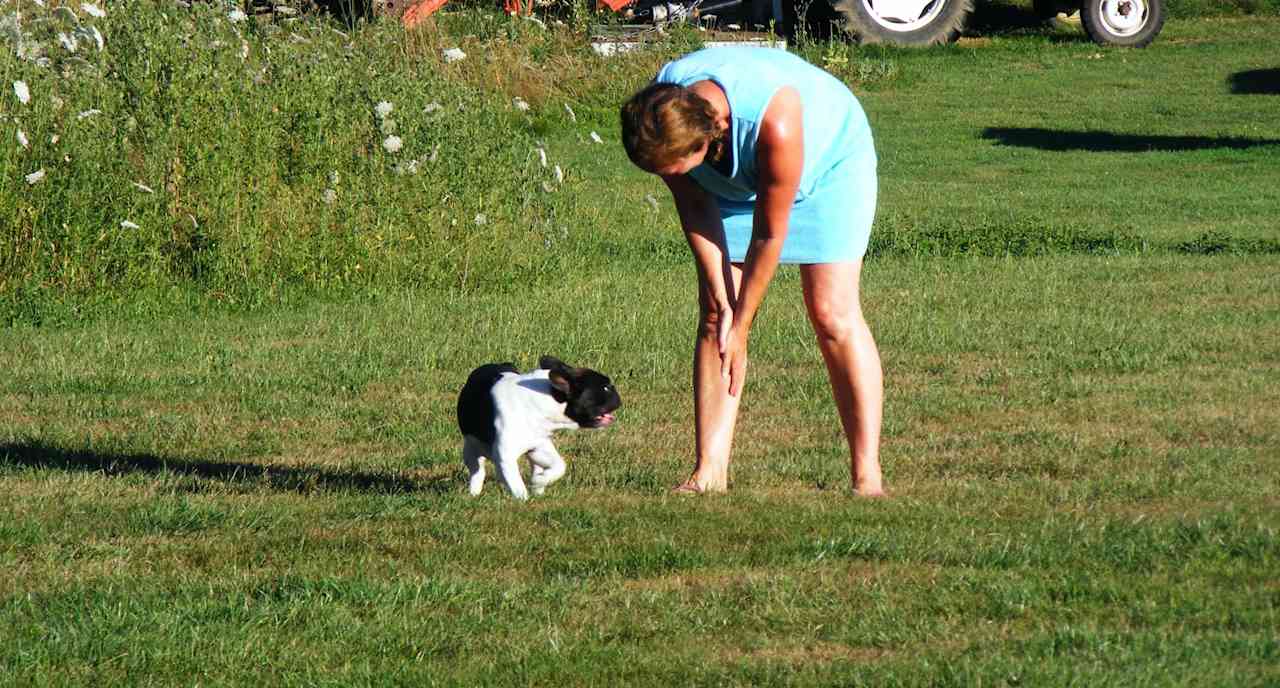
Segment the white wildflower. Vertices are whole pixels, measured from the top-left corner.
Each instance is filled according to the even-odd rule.
[[[541,166],[545,168],[547,165],[547,156],[545,150],[540,147],[537,150],[539,157]]]
[[[442,105],[438,102],[433,102],[424,107],[423,114],[429,114],[442,109]]]
[[[102,18],[106,16],[106,12],[93,3],[83,2],[81,4],[81,9],[90,15],[96,18]]]
[[[568,114],[570,121],[576,123],[576,116],[573,110],[569,105],[565,102],[564,107]]]
[[[146,185],[136,181],[131,183],[133,186],[147,193],[154,193],[153,189]]]
[[[11,15],[0,16],[0,37],[13,45],[18,53],[18,57],[22,57],[22,45],[24,41],[24,34],[21,29],[18,14],[9,14]]]
[[[658,212],[659,206],[657,199],[651,194],[646,194],[644,200],[649,205],[653,212]]]
[[[590,131],[590,137],[592,141],[598,144],[602,144],[603,142],[600,136],[594,131]]]
[[[380,118],[384,119],[390,115],[394,108],[392,103],[385,101],[379,101],[374,109],[376,115]]]
[[[25,176],[25,180],[28,185],[34,185],[44,179],[45,175],[45,170],[42,168]]]
[[[74,29],[71,36],[76,40],[76,45],[81,40],[95,44],[99,52],[105,48],[105,39],[99,30],[95,27],[87,28],[82,26]]]
[[[465,52],[458,48],[449,48],[444,50],[443,51],[443,56],[446,63],[450,63],[464,59],[467,57]]]
[[[140,226],[133,222],[128,220],[120,221],[120,227],[125,229],[129,229],[133,230],[140,229]]]
[[[102,111],[98,109],[91,109],[79,112],[76,119],[81,120],[101,114],[102,114]]]
[[[74,37],[69,35],[64,32],[59,32],[57,36],[59,43],[69,52],[75,52],[78,46],[78,42]]]
[[[235,23],[239,23],[247,20],[248,18],[244,11],[236,9],[228,13],[227,17],[230,22]]]
[[[335,187],[339,184],[340,178],[339,171],[334,170],[329,173],[328,178],[329,183],[331,187]]]
[[[564,174],[560,166],[556,165],[554,168],[554,174],[557,184],[563,183],[564,179]]]
[[[20,146],[24,149],[29,148],[29,141],[25,133],[21,130],[17,130],[16,135],[17,140]]]
[[[59,142],[60,138],[60,136],[56,134],[55,134],[50,137],[50,143],[51,145],[55,145]]]
[[[331,188],[327,188],[323,191],[322,198],[325,204],[332,205],[337,201],[337,194],[335,190]]]
[[[392,135],[389,136],[383,141],[382,146],[386,152],[394,154],[399,152],[403,148],[403,143],[400,137]]]
[[[482,226],[487,224],[487,219],[486,215],[482,213],[478,213],[474,219],[474,224],[478,226]]]
[[[734,23],[729,23],[726,28],[732,31],[736,31],[741,29],[741,25]]]
[[[24,104],[24,105],[30,102],[30,91],[28,85],[23,81],[15,81],[13,84],[13,90],[20,103]]]
[[[529,103],[519,97],[515,97],[513,100],[513,104],[518,110],[523,111],[528,111],[530,107]]]
[[[242,61],[246,61],[248,59],[250,52],[250,47],[247,41],[242,40],[240,54]]]
[[[46,0],[34,0],[35,4],[40,7],[42,7],[42,8],[46,6]]]

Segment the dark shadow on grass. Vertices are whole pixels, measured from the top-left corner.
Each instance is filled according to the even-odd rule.
[[[1236,72],[1228,78],[1232,94],[1251,94],[1280,95],[1280,68],[1273,69],[1262,69]]]
[[[1207,150],[1212,149],[1246,149],[1265,146],[1280,146],[1280,140],[1241,137],[1180,136],[1129,134],[1091,131],[1067,131],[1038,128],[987,128],[981,134],[982,138],[993,140],[1002,145],[1034,148],[1051,151],[1138,152]]]
[[[283,492],[309,493],[326,491],[383,494],[408,494],[418,492],[441,494],[457,491],[459,483],[449,478],[439,477],[421,481],[412,479],[355,471],[337,471],[319,468],[289,467],[169,457],[146,453],[114,453],[69,449],[37,443],[12,443],[0,445],[0,466],[76,471],[115,476],[134,474],[174,474],[218,481],[248,487],[262,487]]]
[[[965,37],[986,37],[1004,35],[1043,36],[1053,43],[1084,43],[1090,41],[1081,28],[1069,33],[1053,28],[1047,19],[1038,14],[1029,3],[1024,5],[999,2],[975,2],[973,10],[966,21],[964,33]]]

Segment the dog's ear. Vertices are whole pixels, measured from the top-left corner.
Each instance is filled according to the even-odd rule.
[[[561,368],[568,368],[565,364],[556,357],[548,355],[542,355],[539,360],[539,369],[554,370]]]
[[[551,385],[553,398],[559,403],[563,403],[568,400],[571,390],[571,384],[570,380],[572,373],[568,366],[558,359],[551,356],[541,356],[539,363],[540,368],[549,370],[549,381]]]

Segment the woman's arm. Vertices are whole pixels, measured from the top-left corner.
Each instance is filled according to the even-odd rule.
[[[717,318],[719,347],[723,351],[733,319],[733,304],[736,295],[731,293],[733,283],[730,273],[723,225],[715,199],[686,175],[662,176],[672,194],[684,233],[694,256],[701,284],[707,292],[704,297]]]
[[[745,260],[740,294],[733,305],[735,318],[727,344],[722,347],[722,375],[730,377],[730,394],[735,396],[740,392],[742,375],[745,369],[747,335],[777,267],[788,229],[790,216],[802,175],[804,158],[802,119],[802,106],[798,92],[786,86],[774,96],[764,114],[757,145],[758,191],[753,221],[752,237]]]

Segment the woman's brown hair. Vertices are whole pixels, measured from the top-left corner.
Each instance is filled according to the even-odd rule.
[[[686,87],[665,83],[653,83],[635,94],[620,108],[623,147],[631,161],[640,168],[651,172],[666,166],[697,151],[706,143],[709,147],[721,134],[715,123],[715,111],[709,102]],[[708,160],[715,160],[710,150]]]

